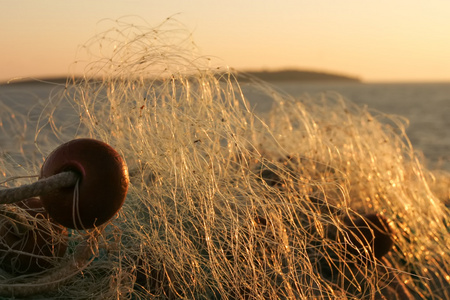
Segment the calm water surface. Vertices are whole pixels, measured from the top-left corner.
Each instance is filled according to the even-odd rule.
[[[400,115],[407,118],[409,122],[407,133],[415,149],[422,151],[430,163],[430,167],[443,168],[450,171],[450,83],[398,83],[392,84],[370,83],[334,83],[330,84],[314,83],[303,84],[295,83],[278,83],[274,86],[296,98],[306,94],[317,95],[326,92],[336,92],[355,103],[388,114]],[[267,110],[270,106],[266,103],[256,103],[252,103],[261,110]]]
[[[338,92],[346,98],[360,105],[366,105],[370,108],[386,113],[400,115],[406,117],[410,122],[407,133],[414,147],[424,152],[432,167],[436,165],[450,171],[450,83],[383,84],[345,83],[326,84],[318,83],[301,84],[297,83],[278,83],[276,87],[296,97],[306,94],[314,95],[325,92]],[[39,101],[44,101],[62,89],[48,84],[33,83],[27,84],[0,86],[0,110],[8,107],[21,114],[28,114],[30,122],[38,117],[38,111],[33,111],[30,115],[29,110]],[[13,133],[15,128],[6,128],[5,124],[0,130],[0,151],[8,149],[8,142],[11,138],[8,133]],[[251,101],[260,110],[266,110],[271,106],[270,99],[260,98],[258,103]],[[30,130],[27,138],[34,134],[34,130]],[[0,115],[5,112],[0,111]]]

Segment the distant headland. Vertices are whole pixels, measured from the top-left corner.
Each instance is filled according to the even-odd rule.
[[[361,82],[360,78],[343,75],[323,72],[301,70],[289,69],[284,70],[270,71],[262,70],[264,71],[244,71],[238,75],[238,80],[242,81],[246,81],[250,80],[249,77],[255,77],[264,81],[271,82],[278,82],[282,81],[287,82],[300,82],[323,81],[336,81],[357,82]]]
[[[334,82],[361,82],[360,78],[343,75],[323,72],[288,69],[283,70],[269,71],[264,70],[262,71],[238,71],[236,76],[239,82],[247,82],[252,80],[253,77],[268,82]],[[45,83],[62,84],[78,82],[85,80],[81,77],[73,77],[69,80],[65,77],[51,77],[49,78],[39,78],[16,80],[12,80],[9,84],[16,84]],[[0,85],[8,84],[7,82],[0,82]],[[217,77],[221,78],[220,73]],[[101,81],[100,77],[98,80]]]

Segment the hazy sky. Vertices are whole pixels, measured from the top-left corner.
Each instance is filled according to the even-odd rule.
[[[219,57],[228,65],[237,69],[278,69],[288,67],[334,72],[358,76],[367,81],[450,81],[450,0],[382,0],[372,1],[350,0],[259,0],[255,1],[235,0],[219,1],[205,0],[163,1],[141,0],[46,0],[0,0],[0,82],[15,77],[68,75],[69,66],[75,59],[76,49],[99,30],[98,22],[105,18],[117,18],[128,15],[137,15],[155,27],[166,18],[175,15],[193,35],[194,39],[202,54]]]

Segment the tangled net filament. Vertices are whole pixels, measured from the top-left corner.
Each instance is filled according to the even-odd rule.
[[[130,169],[131,184],[123,209],[111,223],[98,230],[88,246],[79,241],[70,245],[85,245],[83,267],[61,264],[61,270],[80,271],[61,283],[44,271],[47,289],[35,293],[43,297],[74,299],[152,298],[239,299],[381,299],[385,297],[414,297],[418,299],[449,299],[449,224],[448,211],[443,202],[448,197],[442,189],[433,189],[437,179],[420,162],[404,134],[403,119],[373,113],[352,104],[336,94],[293,99],[256,80],[241,87],[229,68],[214,68],[209,58],[194,56],[189,39],[173,28],[175,22],[169,19],[160,27],[150,30],[118,21],[115,27],[97,36],[86,47],[95,58],[86,68],[85,77],[68,85],[60,101],[66,109],[75,109],[78,125],[67,118],[60,118],[54,110],[48,112],[53,118],[52,133],[39,131],[36,140],[51,134],[57,138],[46,140],[50,146],[56,146],[58,140],[67,140],[79,136],[87,136],[103,140],[122,153]],[[348,230],[348,220],[357,220],[368,213],[376,213],[388,220],[393,233],[394,247],[386,256],[374,257],[373,244]],[[273,108],[266,114],[255,113],[251,106],[252,96],[263,94],[273,99]],[[37,274],[20,279],[4,278],[0,290],[21,288]],[[14,173],[15,169],[5,157],[0,162],[5,177]],[[39,168],[39,160],[34,160],[34,169]]]

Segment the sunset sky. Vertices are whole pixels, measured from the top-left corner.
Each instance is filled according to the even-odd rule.
[[[276,1],[262,0],[248,1],[238,0],[218,1],[196,0],[161,1],[143,0],[79,0],[75,1],[55,0],[0,0],[1,7],[0,14],[0,82],[19,77],[34,77],[65,76],[69,74],[69,66],[75,59],[76,49],[99,30],[99,21],[105,18],[117,19],[123,16],[136,15],[155,27],[170,16],[174,16],[190,31],[201,53],[217,57],[233,68],[246,70],[295,68],[339,73],[358,77],[368,82],[391,81],[450,81],[450,0],[382,0],[374,1],[340,0],[286,0]]]

